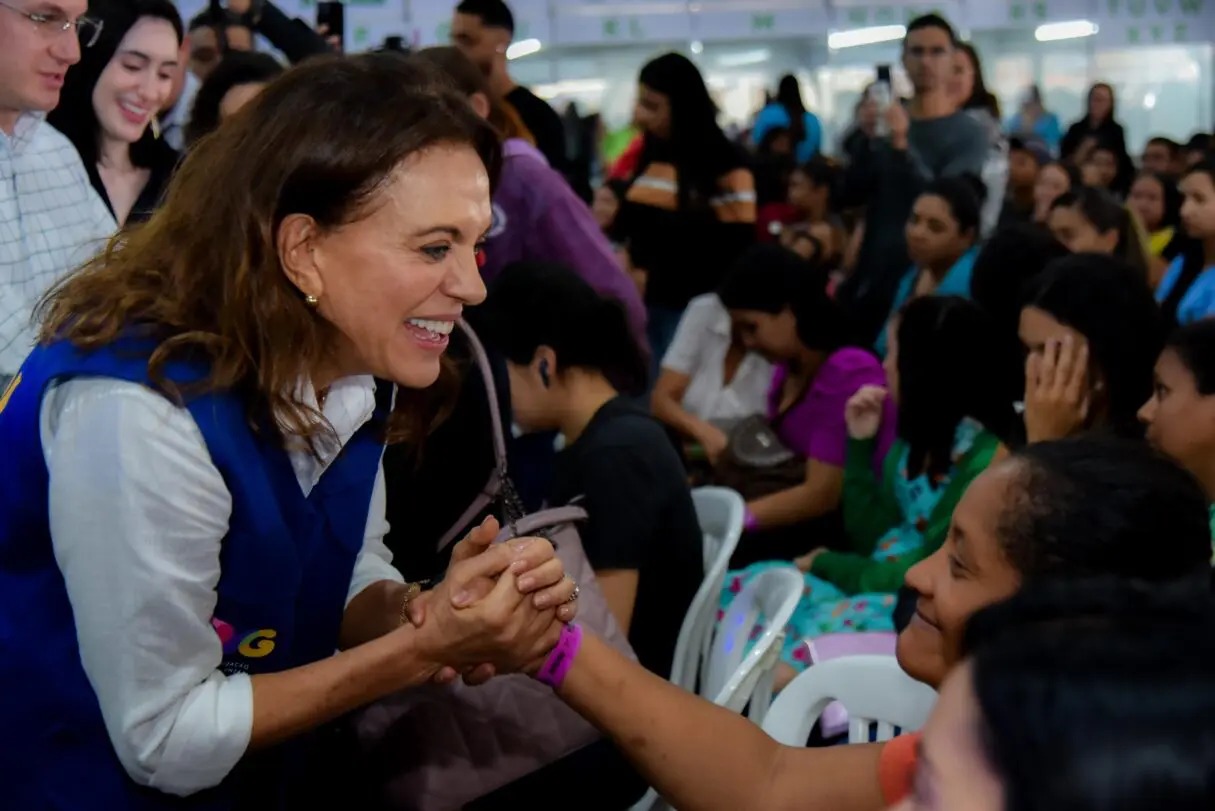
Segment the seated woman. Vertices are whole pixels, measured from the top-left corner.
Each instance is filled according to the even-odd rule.
[[[96,0],[89,7],[89,17],[99,22],[96,43],[81,42],[80,63],[66,73],[59,105],[48,115],[47,121],[70,139],[80,156],[92,185],[119,226],[146,220],[157,207],[178,159],[178,153],[160,138],[156,116],[171,96],[174,71],[178,66],[183,35],[182,19],[171,0]],[[81,29],[80,37],[93,37],[93,30]]]
[[[1150,276],[1150,265],[1145,233],[1135,214],[1105,191],[1086,187],[1060,195],[1052,204],[1047,223],[1053,234],[1074,253],[1097,253],[1116,256],[1130,263],[1147,285]]]
[[[1155,384],[1152,396],[1139,412],[1139,418],[1145,423],[1148,441],[1184,466],[1198,479],[1211,502],[1215,502],[1215,320],[1205,319],[1181,328],[1170,336],[1155,365]],[[1212,535],[1215,540],[1215,507],[1212,511]]]
[[[1034,199],[1033,222],[1042,225],[1047,224],[1054,201],[1063,195],[1083,186],[1083,181],[1080,171],[1072,163],[1064,161],[1054,161],[1044,165],[1039,172],[1034,188]]]
[[[1179,186],[1184,198],[1181,210],[1182,223],[1189,242],[1181,254],[1174,258],[1156,291],[1156,296],[1167,319],[1172,323],[1184,325],[1215,314],[1215,256],[1215,158],[1201,161],[1190,168],[1182,178]]]
[[[715,470],[716,483],[735,488],[747,498],[746,532],[731,563],[740,568],[758,561],[789,560],[804,552],[808,541],[836,547],[843,539],[838,516],[847,444],[844,410],[849,399],[865,385],[883,386],[887,383],[879,362],[870,352],[852,345],[849,324],[840,309],[825,293],[825,276],[782,247],[762,244],[747,251],[718,292],[746,346],[776,364],[765,407],[769,433],[790,452],[783,464],[765,464],[747,451],[749,432],[737,427]],[[894,438],[894,406],[886,403],[873,462],[876,470]],[[773,444],[773,437],[764,436],[759,445]]]
[[[1140,443],[1076,439],[1028,446],[989,468],[973,481],[955,510],[949,535],[940,550],[908,571],[907,581],[919,594],[914,618],[898,638],[898,661],[911,677],[939,687],[958,660],[965,624],[977,610],[1045,580],[1075,581],[1099,576],[1174,584],[1195,596],[1208,594],[1210,545],[1205,496],[1190,474]],[[583,634],[558,694],[623,748],[668,802],[688,811],[735,811],[741,807],[774,811],[875,811],[906,799],[911,792],[919,735],[904,735],[888,743],[815,748],[780,746],[750,721],[653,676],[592,636]]]
[[[1148,250],[1151,269],[1151,285],[1154,289],[1159,283],[1169,262],[1175,257],[1178,247],[1174,242],[1183,198],[1175,180],[1171,177],[1150,172],[1141,172],[1133,182],[1127,200],[1127,205],[1138,217],[1148,237]]]
[[[628,397],[644,390],[647,366],[618,302],[600,297],[585,281],[563,266],[528,262],[512,264],[490,285],[490,296],[477,318],[488,343],[505,356],[510,379],[510,400],[514,423],[527,432],[560,431],[566,445],[558,455],[549,503],[559,507],[581,498],[590,520],[580,529],[585,552],[616,618],[645,668],[664,677],[670,673],[676,641],[685,613],[703,578],[702,536],[681,463],[660,426]]]
[[[662,360],[660,373],[651,396],[652,413],[681,438],[698,444],[709,461],[715,461],[726,448],[728,428],[742,418],[766,412],[768,391],[772,381],[773,365],[759,354],[747,350],[725,307],[715,292],[692,299],[683,315],[670,347]]]
[[[982,185],[966,178],[943,178],[932,183],[917,199],[905,228],[908,253],[914,264],[898,285],[890,313],[897,313],[907,301],[926,295],[970,295],[970,284],[980,231],[982,200],[977,190]],[[887,352],[887,331],[882,331],[874,347],[880,356]]]
[[[1055,261],[1029,285],[1021,312],[1019,336],[1027,353],[1024,408],[1026,439],[1031,442],[1062,438],[1086,430],[1139,439],[1144,435],[1136,414],[1152,392],[1152,369],[1163,345],[1165,334],[1164,320],[1137,271],[1114,257],[1080,253]]]
[[[965,660],[950,674],[923,732],[920,763],[915,776],[916,796],[941,797],[940,807],[990,811],[1021,808],[1150,811],[1161,808],[1203,810],[1215,807],[1215,784],[1202,777],[1215,771],[1215,733],[1208,720],[1215,702],[1215,612],[1210,598],[1186,599],[1113,581],[1030,589],[973,617],[964,640]]]
[[[884,365],[890,387],[888,396],[897,403],[899,436],[885,460],[880,479],[873,471],[874,443],[888,391],[874,387],[863,387],[848,403],[846,417],[850,437],[843,492],[844,523],[853,550],[845,553],[816,549],[796,561],[805,573],[806,591],[788,627],[776,685],[778,690],[811,663],[805,640],[829,633],[893,630],[894,596],[910,566],[936,551],[943,543],[954,507],[972,480],[987,467],[1014,417],[1000,365],[987,355],[994,342],[988,318],[973,304],[956,296],[913,300],[890,324],[890,351]],[[748,579],[774,564],[760,563],[729,577],[721,599],[723,612]]]

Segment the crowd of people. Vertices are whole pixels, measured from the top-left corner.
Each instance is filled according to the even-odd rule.
[[[1215,803],[1215,598],[1215,159],[1209,135],[1151,139],[1139,161],[1129,155],[1110,84],[1092,86],[1085,116],[1065,132],[1034,87],[1007,120],[985,82],[980,54],[936,13],[909,22],[901,56],[915,93],[898,100],[871,86],[831,157],[821,122],[786,75],[741,139],[727,135],[701,70],[681,53],[660,54],[638,70],[634,141],[609,163],[580,129],[509,75],[514,18],[502,0],[463,0],[453,10],[451,46],[342,55],[335,39],[261,0],[233,0],[184,22],[170,0],[0,0],[0,742],[0,775],[14,809],[296,808],[310,802],[357,808],[512,809],[548,797],[583,808],[628,809],[651,785],[676,809],[872,811],[879,809],[1208,809]],[[812,669],[810,643],[829,634],[896,633],[899,666],[940,695],[926,728],[880,743],[843,745],[816,732],[807,747],[780,746],[752,722],[673,684],[676,640],[707,571],[694,487],[730,487],[745,501],[743,528],[717,605],[719,623],[740,593],[774,567],[802,573],[804,590],[784,633],[775,691]],[[254,50],[260,34],[293,64]]]

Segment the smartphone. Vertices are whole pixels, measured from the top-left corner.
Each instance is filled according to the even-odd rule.
[[[877,65],[877,78],[870,91],[871,97],[876,103],[878,111],[876,134],[881,137],[889,136],[889,131],[885,118],[885,113],[891,102],[893,97],[891,74],[891,66],[887,64]]]
[[[327,26],[326,39],[336,37],[341,50],[344,50],[345,39],[344,34],[344,3],[333,0],[321,0],[317,4],[317,10],[316,21],[317,27]]]

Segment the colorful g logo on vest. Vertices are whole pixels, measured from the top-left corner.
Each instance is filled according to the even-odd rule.
[[[5,388],[2,394],[0,394],[0,412],[3,412],[16,388],[21,381],[22,377],[21,373],[18,373]]]
[[[275,649],[275,644],[272,640],[276,637],[277,633],[274,629],[264,629],[246,633],[238,633],[232,625],[217,618],[212,618],[211,623],[221,642],[225,656],[236,652],[247,658],[260,658],[268,655]]]

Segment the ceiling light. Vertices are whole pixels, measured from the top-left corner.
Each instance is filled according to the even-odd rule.
[[[513,60],[539,52],[542,48],[542,44],[540,40],[531,38],[512,43],[508,48],[506,52],[506,56],[508,60]]]
[[[906,35],[906,28],[902,25],[890,25],[888,26],[878,26],[831,32],[828,37],[828,47],[832,50],[836,50],[853,47],[881,43],[903,39]]]
[[[1064,22],[1045,24],[1038,26],[1035,31],[1035,39],[1040,42],[1046,42],[1066,40],[1091,36],[1097,34],[1100,26],[1088,20],[1076,20]]]

